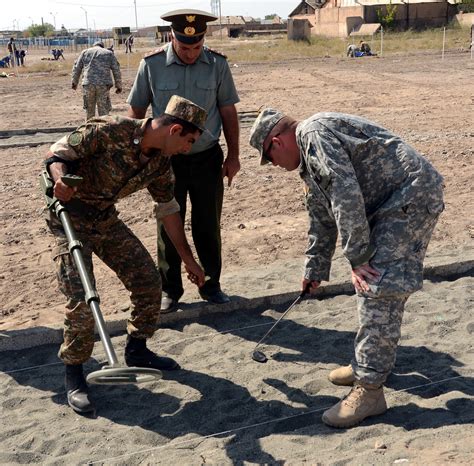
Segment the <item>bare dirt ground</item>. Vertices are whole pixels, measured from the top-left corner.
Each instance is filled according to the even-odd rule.
[[[255,110],[263,106],[274,106],[300,119],[319,111],[336,111],[358,114],[378,122],[399,134],[425,155],[446,178],[446,208],[431,243],[430,251],[459,251],[471,247],[474,231],[472,186],[474,145],[473,111],[474,107],[474,64],[467,53],[447,55],[445,59],[429,54],[390,58],[283,60],[277,63],[231,64],[240,97],[239,111]],[[49,250],[50,239],[46,234],[42,214],[43,202],[37,186],[37,176],[48,145],[29,148],[2,149],[0,153],[2,176],[0,188],[0,241],[2,245],[1,272],[1,330],[62,322],[62,296],[56,291]],[[241,170],[231,187],[226,189],[222,222],[224,272],[271,264],[278,260],[302,256],[306,241],[306,215],[303,204],[302,185],[296,172],[287,173],[279,169],[259,166],[255,151],[248,146],[249,127],[243,127],[241,133]],[[3,103],[0,109],[1,129],[60,127],[80,124],[84,116],[80,92],[71,91],[68,73],[28,74],[26,67],[18,78],[0,80],[0,95]],[[155,229],[149,195],[143,191],[119,203],[122,216],[153,254],[155,250]],[[115,313],[127,308],[127,296],[117,279],[101,264],[97,264],[98,287],[102,297],[104,314]],[[125,114],[127,107],[125,100],[134,78],[134,70],[128,69],[121,55],[125,90],[123,95],[112,94],[114,113]]]
[[[409,300],[397,365],[387,384],[387,398],[391,408],[385,415],[348,431],[336,431],[321,424],[320,413],[346,393],[346,389],[332,387],[326,377],[330,369],[348,362],[352,354],[353,332],[357,325],[352,297],[343,295],[321,301],[305,301],[273,337],[266,350],[271,359],[265,366],[249,361],[249,354],[266,329],[279,317],[281,309],[262,309],[260,314],[238,311],[222,319],[210,317],[159,330],[150,347],[179,359],[184,369],[157,383],[136,387],[92,387],[92,396],[98,406],[98,418],[87,419],[74,415],[66,405],[61,364],[56,357],[57,345],[0,354],[0,405],[8,421],[0,429],[0,463],[87,464],[256,464],[310,463],[315,464],[472,464],[472,333],[472,276],[449,282],[425,282],[425,288]],[[467,53],[448,54],[444,60],[430,53],[388,58],[283,60],[277,63],[231,64],[241,99],[240,112],[272,105],[300,119],[319,111],[338,111],[363,115],[395,131],[423,153],[445,177],[446,209],[435,232],[428,254],[462,257],[473,251],[474,219],[473,181],[474,129],[474,64]],[[30,148],[0,149],[0,239],[1,249],[0,276],[0,337],[8,336],[8,330],[61,324],[64,299],[57,289],[50,257],[50,243],[42,216],[43,202],[36,182],[48,145]],[[250,278],[254,271],[265,266],[286,280],[285,262],[303,256],[306,240],[306,219],[299,176],[271,167],[259,167],[255,152],[247,145],[249,128],[243,126],[241,140],[242,170],[231,187],[226,189],[222,226],[225,276]],[[0,79],[0,130],[78,125],[84,118],[80,93],[72,92],[68,73],[28,75],[26,71],[18,78]],[[156,236],[149,195],[144,191],[122,201],[119,206],[124,219],[154,255]],[[129,297],[119,282],[101,263],[96,264],[97,284],[106,317],[126,311]],[[125,95],[113,95],[114,113],[126,113],[125,99],[135,74],[127,71],[123,56]],[[99,344],[85,370],[96,370],[105,354]],[[248,279],[240,294],[258,291],[262,283]],[[123,336],[114,339],[114,346],[123,354]]]

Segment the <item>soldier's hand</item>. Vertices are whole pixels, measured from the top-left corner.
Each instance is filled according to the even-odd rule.
[[[380,277],[380,272],[368,264],[365,264],[352,270],[352,282],[356,290],[360,292],[365,292],[370,291],[369,283],[377,281]]]
[[[305,291],[311,293],[309,294],[313,294],[320,285],[320,282],[315,280],[313,280],[303,279],[302,284],[302,291]]]
[[[205,274],[202,268],[194,261],[193,263],[185,264],[185,269],[187,273],[187,278],[193,283],[199,287],[203,286],[205,282]]]
[[[54,187],[53,192],[54,190],[54,196],[59,200],[63,202],[68,202],[74,195],[77,190],[77,187],[72,187],[68,186],[59,179],[55,184]]]
[[[122,88],[116,88],[115,93],[118,94],[122,93]]]
[[[71,88],[74,90],[78,89],[77,88],[77,84],[73,83],[72,82]]]

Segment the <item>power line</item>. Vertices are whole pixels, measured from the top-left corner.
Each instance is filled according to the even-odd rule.
[[[75,6],[84,6],[96,8],[122,8],[126,9],[133,8],[133,5],[126,5],[120,4],[120,5],[88,4],[81,2],[69,2],[57,1],[54,3],[59,4]],[[140,4],[138,8],[157,8],[157,5],[155,4],[144,5]],[[169,5],[175,5],[178,3],[185,3],[184,1],[182,2],[176,2],[160,3],[159,7]]]

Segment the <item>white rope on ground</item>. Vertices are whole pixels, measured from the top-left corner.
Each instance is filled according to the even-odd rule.
[[[159,450],[169,447],[174,447],[195,441],[201,442],[207,439],[220,436],[234,433],[245,430],[270,424],[297,418],[303,416],[323,411],[330,408],[332,406],[326,406],[326,407],[314,409],[293,415],[247,425],[233,429],[222,431],[192,439],[188,439],[176,442],[168,442],[167,444],[133,452],[113,457],[110,457],[95,461],[87,461],[88,465],[92,464],[103,463],[127,457]],[[394,391],[387,394],[388,398],[398,393],[438,384],[464,377],[463,375],[459,375],[437,381],[410,387]]]
[[[174,342],[163,345],[164,348],[190,341],[208,337],[212,337],[213,338],[219,335],[224,335],[226,334],[259,327],[269,326],[274,324],[274,322],[264,323],[241,327],[220,331],[215,331],[211,333],[207,333],[202,335],[197,335]],[[5,374],[10,374],[29,370],[38,369],[44,367],[63,364],[61,360],[58,362],[50,363],[42,365],[34,366],[6,371],[1,372],[0,375]],[[355,308],[352,305],[351,306],[333,309],[334,310],[329,310],[323,313],[318,313],[318,316],[323,316],[330,313]],[[292,321],[295,322],[304,322],[310,318],[314,320],[314,316],[311,315],[306,318]],[[93,356],[97,358],[102,358],[106,355],[104,353],[100,353]]]
[[[273,325],[274,322],[258,324],[226,330],[209,333],[202,335],[198,335],[182,339],[176,342],[165,344],[163,346],[164,348],[182,343],[207,337],[211,337],[213,338],[219,335],[223,335],[243,330]],[[44,367],[64,364],[60,361],[58,362],[41,365],[1,372],[0,375],[16,373],[24,371],[38,369]],[[349,306],[329,310],[317,314],[318,317],[333,313],[334,312],[348,310],[354,308],[353,304]],[[292,321],[296,323],[305,322],[310,319],[314,319],[313,314],[305,318],[299,319],[293,319]],[[453,292],[458,289],[472,287],[469,285],[463,285],[452,289]],[[95,355],[96,358],[101,358],[105,357],[105,353],[100,353]],[[103,360],[102,363],[107,363],[108,361]]]
[[[47,364],[35,366],[31,366],[24,368],[7,371],[3,371],[2,374],[10,374],[20,372],[37,369],[40,368],[62,364],[63,364],[62,361],[60,362],[49,363]]]

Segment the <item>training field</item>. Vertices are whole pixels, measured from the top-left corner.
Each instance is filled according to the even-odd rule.
[[[293,269],[305,250],[307,228],[302,185],[296,172],[287,173],[273,167],[259,167],[255,152],[248,145],[249,124],[241,125],[241,171],[230,189],[226,187],[222,224],[225,289],[242,298],[242,307],[232,313],[190,319],[184,312],[182,320],[158,332],[150,347],[179,359],[184,371],[156,383],[137,387],[93,387],[92,395],[98,406],[97,419],[78,417],[66,406],[61,367],[56,356],[57,344],[28,350],[0,352],[0,404],[2,412],[0,463],[76,464],[94,462],[101,464],[228,464],[232,463],[309,464],[469,464],[474,456],[473,355],[472,270],[455,277],[425,282],[425,289],[412,297],[408,303],[397,367],[388,384],[388,404],[394,408],[379,418],[349,431],[338,431],[325,427],[320,420],[321,412],[347,391],[333,388],[327,380],[328,371],[350,359],[356,320],[353,297],[344,295],[302,302],[276,329],[265,352],[272,358],[263,366],[248,357],[256,343],[291,300],[246,311],[246,298],[296,292],[299,284]],[[240,97],[239,112],[251,112],[270,105],[300,119],[320,111],[337,111],[362,115],[392,129],[425,155],[445,177],[445,208],[427,253],[433,264],[464,262],[474,259],[473,177],[474,135],[474,62],[467,52],[451,52],[444,55],[427,52],[388,57],[295,59],[284,57],[274,63],[230,63]],[[49,144],[0,148],[0,181],[1,302],[0,340],[31,333],[61,325],[63,300],[56,288],[49,241],[42,216],[43,203],[36,180]],[[25,68],[17,78],[0,79],[0,131],[33,128],[73,127],[84,119],[81,93],[70,90],[70,71],[30,73]],[[156,236],[150,198],[144,191],[119,202],[122,217],[154,255]],[[127,316],[128,294],[103,264],[96,263],[97,284],[106,320],[122,319]],[[112,95],[114,114],[124,114],[135,70],[124,54],[119,54],[124,74],[124,95]],[[87,370],[93,370],[105,357],[99,343]],[[197,292],[188,284],[184,299],[197,302]],[[121,358],[124,335],[112,339]],[[340,264],[340,273],[348,279],[348,267]]]

